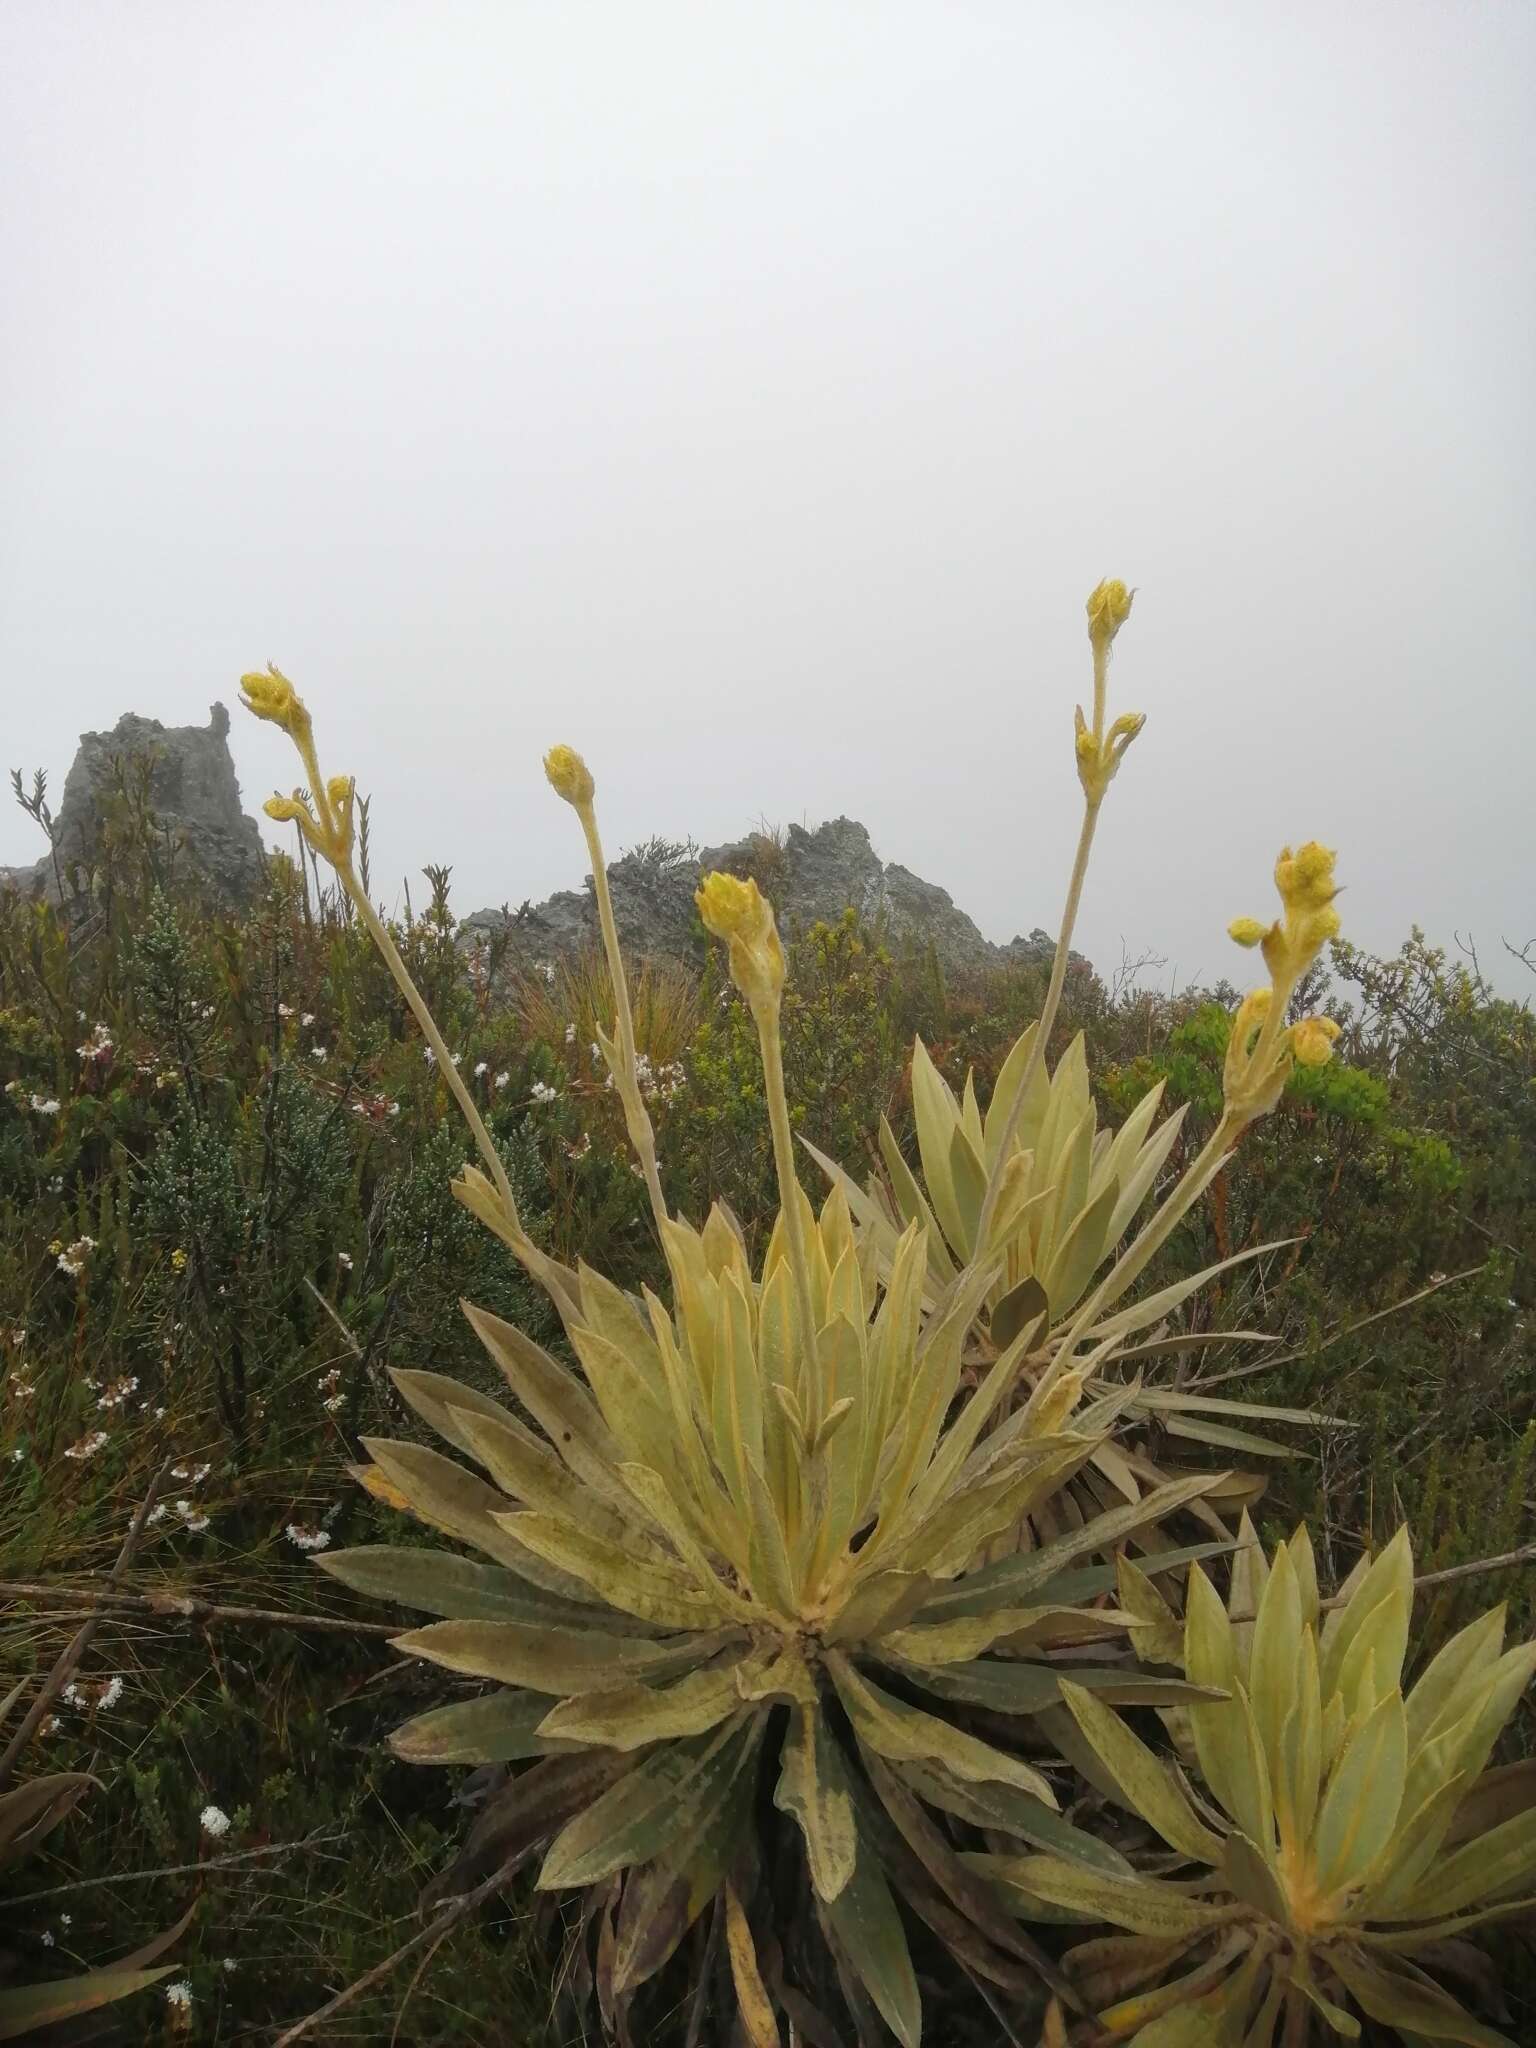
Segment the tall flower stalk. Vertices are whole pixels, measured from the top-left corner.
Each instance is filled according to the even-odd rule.
[[[1102,803],[1125,753],[1145,724],[1145,713],[1123,714],[1106,728],[1108,667],[1113,641],[1130,614],[1135,594],[1116,578],[1100,581],[1086,603],[1093,664],[1093,705],[1091,726],[1079,705],[1075,713],[1075,756],[1084,798],[1084,809],[1046,995],[1026,1068],[1019,1085],[985,1189],[977,1232],[978,1248],[987,1243],[1022,1110],[1043,1060],[1061,999],[1074,930]]]
[[[621,1100],[629,1136],[641,1165],[654,1219],[664,1245],[669,1214],[660,1181],[654,1129],[639,1082],[632,1012],[605,860],[595,813],[595,784],[583,758],[568,745],[552,748],[543,761],[550,786],[576,811],[590,856],[600,928],[615,1004],[614,1037],[599,1032],[600,1045]]]
[[[321,774],[310,715],[290,680],[270,664],[267,672],[251,672],[241,678],[242,701],[256,716],[280,726],[295,743],[308,777],[308,789],[296,789],[290,797],[272,796],[263,808],[274,821],[295,823],[308,846],[331,866],[415,1017],[437,1066],[464,1117],[489,1172],[490,1182],[470,1168],[454,1188],[459,1197],[496,1232],[560,1305],[575,1308],[571,1275],[536,1244],[525,1227],[505,1165],[468,1087],[389,930],[366,893],[355,865],[355,783],[349,776],[326,778]]]

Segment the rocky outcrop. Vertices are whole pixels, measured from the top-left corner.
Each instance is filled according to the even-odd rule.
[[[55,869],[91,868],[102,855],[104,835],[127,806],[142,802],[185,861],[218,899],[235,904],[247,901],[261,877],[264,859],[257,824],[244,811],[228,741],[229,713],[222,703],[214,703],[207,726],[166,727],[158,721],[126,713],[109,732],[83,733],[52,824],[54,851],[29,869],[0,869],[0,882],[57,896]]]
[[[609,877],[621,939],[634,956],[697,960],[702,949],[693,896],[701,873],[716,867],[755,877],[773,902],[786,935],[838,919],[849,909],[895,951],[932,951],[947,973],[964,973],[1001,965],[1049,960],[1055,942],[1039,929],[1002,947],[988,941],[946,891],[899,864],[881,862],[862,823],[840,816],[812,830],[793,824],[782,837],[760,833],[709,849],[654,840],[610,864]],[[56,870],[72,891],[71,870],[90,870],[129,803],[140,802],[178,850],[178,863],[196,873],[215,897],[234,906],[248,901],[262,874],[264,858],[256,822],[244,812],[228,742],[229,716],[216,702],[206,727],[168,727],[130,712],[109,732],[83,734],[52,827],[55,851],[30,868],[0,869],[0,883],[57,896]],[[460,928],[466,944],[479,935],[506,935],[513,959],[529,965],[593,946],[599,939],[590,876],[584,889],[561,891],[539,905],[476,912]]]
[[[755,876],[776,907],[782,929],[791,934],[818,921],[835,921],[850,909],[895,950],[932,948],[946,972],[962,972],[1050,957],[1054,942],[1040,930],[1001,947],[987,940],[946,891],[898,864],[881,862],[862,823],[841,816],[811,830],[792,824],[781,839],[758,834],[730,844],[706,849],[655,842],[609,864],[609,880],[621,942],[638,957],[694,958],[700,944],[693,895],[701,872],[716,868]],[[462,926],[463,937],[505,935],[517,960],[543,962],[599,942],[590,877],[584,891],[561,891],[543,903],[517,911],[477,911]]]

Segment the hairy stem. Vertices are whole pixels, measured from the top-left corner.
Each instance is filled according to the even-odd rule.
[[[333,863],[336,872],[419,1025],[439,1069],[465,1119],[489,1171],[506,1218],[506,1243],[559,1304],[567,1302],[569,1291],[561,1279],[558,1267],[533,1243],[523,1224],[505,1166],[472,1096],[431,1013],[388,930],[364,892],[349,859]]]
[[[601,931],[615,1003],[615,1026],[620,1066],[614,1077],[623,1106],[628,1134],[640,1161],[656,1225],[664,1246],[669,1213],[660,1182],[654,1129],[639,1086],[632,1012],[606,869],[593,804],[589,801],[575,805],[590,856]]]
[[[1069,883],[1048,987],[1028,1061],[1010,1109],[988,1177],[978,1221],[973,1258],[978,1260],[983,1254],[1000,1193],[1004,1171],[1009,1161],[1023,1108],[1042,1063],[1061,999],[1074,928],[1086,875],[1102,798],[1086,798],[1084,815]],[[1096,719],[1102,719],[1102,708],[1096,697]]]
[[[800,1205],[804,1199],[795,1171],[793,1138],[783,1072],[778,1001],[752,1004],[759,1035],[776,1169],[807,1368],[804,1382],[807,1398],[805,1420],[812,1434],[821,1421],[816,1319],[810,1284],[810,1265]]]

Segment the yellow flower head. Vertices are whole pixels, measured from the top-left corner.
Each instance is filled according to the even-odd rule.
[[[1312,840],[1293,852],[1289,846],[1283,849],[1275,867],[1275,884],[1289,912],[1324,911],[1338,893],[1334,880],[1335,852]]]
[[[1292,1027],[1290,1035],[1293,1055],[1300,1065],[1314,1068],[1323,1066],[1331,1059],[1334,1045],[1340,1034],[1340,1026],[1330,1018],[1314,1016],[1302,1020]]]
[[[314,822],[308,803],[298,794],[290,798],[275,794],[264,801],[263,810],[267,816],[277,822]]]
[[[1251,917],[1237,917],[1229,924],[1228,934],[1240,947],[1251,948],[1260,944],[1266,936],[1269,929],[1261,920]]]
[[[551,787],[567,802],[578,807],[591,802],[595,791],[594,781],[582,757],[570,746],[556,745],[544,756],[544,769]]]
[[[1134,593],[1119,579],[1105,579],[1097,585],[1087,601],[1087,610],[1090,639],[1096,648],[1107,648],[1130,614]]]
[[[312,734],[309,714],[290,681],[271,663],[267,671],[246,673],[241,679],[242,701],[257,717],[279,724],[297,743],[306,744]]]
[[[785,963],[772,908],[761,894],[755,881],[716,871],[706,875],[695,896],[702,922],[711,934],[727,943],[733,981],[750,1000],[776,999],[784,981]]]

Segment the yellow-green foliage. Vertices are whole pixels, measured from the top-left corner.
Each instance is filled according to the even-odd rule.
[[[1171,1518],[1222,1493],[1219,1471],[1163,1479],[1125,1440],[1158,1405],[1139,1377],[1169,1315],[1223,1266],[1134,1298],[1134,1284],[1298,1063],[1327,1059],[1332,1026],[1283,1023],[1289,995],[1332,928],[1333,855],[1312,843],[1276,866],[1286,916],[1259,939],[1272,979],[1238,1013],[1216,1130],[1130,1239],[1178,1133],[1176,1119],[1154,1132],[1155,1094],[1114,1134],[1098,1131],[1080,1044],[1048,1075],[1045,1060],[1094,821],[1141,716],[1106,720],[1106,663],[1131,593],[1106,583],[1089,600],[1095,710],[1077,721],[1085,822],[1044,1014],[1009,1056],[984,1122],[971,1089],[957,1104],[919,1048],[913,1086],[927,1197],[885,1133],[890,1199],[839,1173],[818,1217],[799,1187],[779,1031],[787,964],[771,908],[753,879],[711,874],[696,899],[756,1027],[780,1208],[759,1266],[723,1204],[697,1229],[667,1207],[585,762],[562,746],[544,764],[586,837],[611,983],[612,1026],[593,1025],[642,1173],[668,1275],[665,1292],[628,1296],[589,1266],[555,1261],[531,1237],[479,1111],[352,866],[352,783],[321,776],[308,713],[278,673],[247,678],[248,702],[295,738],[312,793],[273,801],[337,875],[396,977],[475,1135],[485,1169],[466,1169],[455,1190],[546,1289],[580,1369],[579,1378],[519,1329],[472,1306],[465,1311],[515,1399],[515,1409],[436,1373],[396,1373],[400,1393],[457,1457],[408,1442],[368,1439],[367,1488],[478,1555],[366,1546],[319,1560],[344,1583],[438,1618],[397,1638],[400,1652],[497,1688],[414,1718],[393,1737],[398,1754],[419,1763],[528,1764],[474,1825],[455,1881],[489,1874],[542,1843],[541,1887],[599,1887],[612,1932],[602,1984],[620,2010],[718,1900],[744,2023],[755,2045],[778,2038],[773,2006],[813,1916],[846,1978],[911,2048],[922,2021],[898,1894],[980,1974],[1020,1992],[1047,1981],[1079,2013],[1085,2003],[1000,1904],[1021,1897],[1036,1917],[1106,1916],[1116,1900],[1170,1892],[1198,1939],[1243,1917],[1144,1880],[1118,1850],[1069,1819],[1037,1759],[1066,1702],[1117,1756],[1133,1741],[1106,1702],[1185,1711],[1206,1731],[1248,1712],[1235,1652],[1193,1659],[1187,1675],[1148,1673],[1129,1651],[1167,1649],[1172,1617],[1155,1578],[1196,1553],[1169,1549]],[[1164,1394],[1162,1420],[1225,1445],[1227,1402]],[[808,1881],[786,1909],[766,1880],[784,1826],[794,1829]],[[1046,1853],[962,1859],[934,1814]],[[1221,1843],[1168,1780],[1184,1855]],[[1354,1659],[1347,1713],[1377,1698],[1377,1665]],[[1349,1724],[1323,1734],[1354,1769]]]
[[[1258,2048],[1304,2040],[1311,2026],[1354,2040],[1362,2013],[1413,2045],[1427,2039],[1512,2048],[1506,2036],[1474,2019],[1422,1965],[1456,1953],[1437,1946],[1536,1905],[1536,1766],[1486,1769],[1496,1741],[1536,1671],[1536,1644],[1504,1650],[1504,1609],[1496,1608],[1455,1635],[1404,1694],[1414,1571],[1406,1527],[1373,1562],[1362,1560],[1337,1601],[1320,1603],[1311,1543],[1303,1527],[1267,1561],[1246,1522],[1226,1608],[1198,1566],[1192,1567],[1181,1657],[1187,1676],[1227,1696],[1189,1709],[1182,1722],[1191,1787],[1087,1690],[1062,1687],[1077,1729],[1067,1748],[1113,1800],[1142,1817],[1177,1859],[1169,1875],[1102,1878],[1050,1855],[972,1860],[1003,1885],[1025,1915],[1044,1907],[1123,1928],[1124,1937],[1083,1946],[1067,1964],[1108,2037],[1158,2048],[1206,2042]],[[1178,1632],[1141,1587],[1149,1655],[1179,1657]]]

